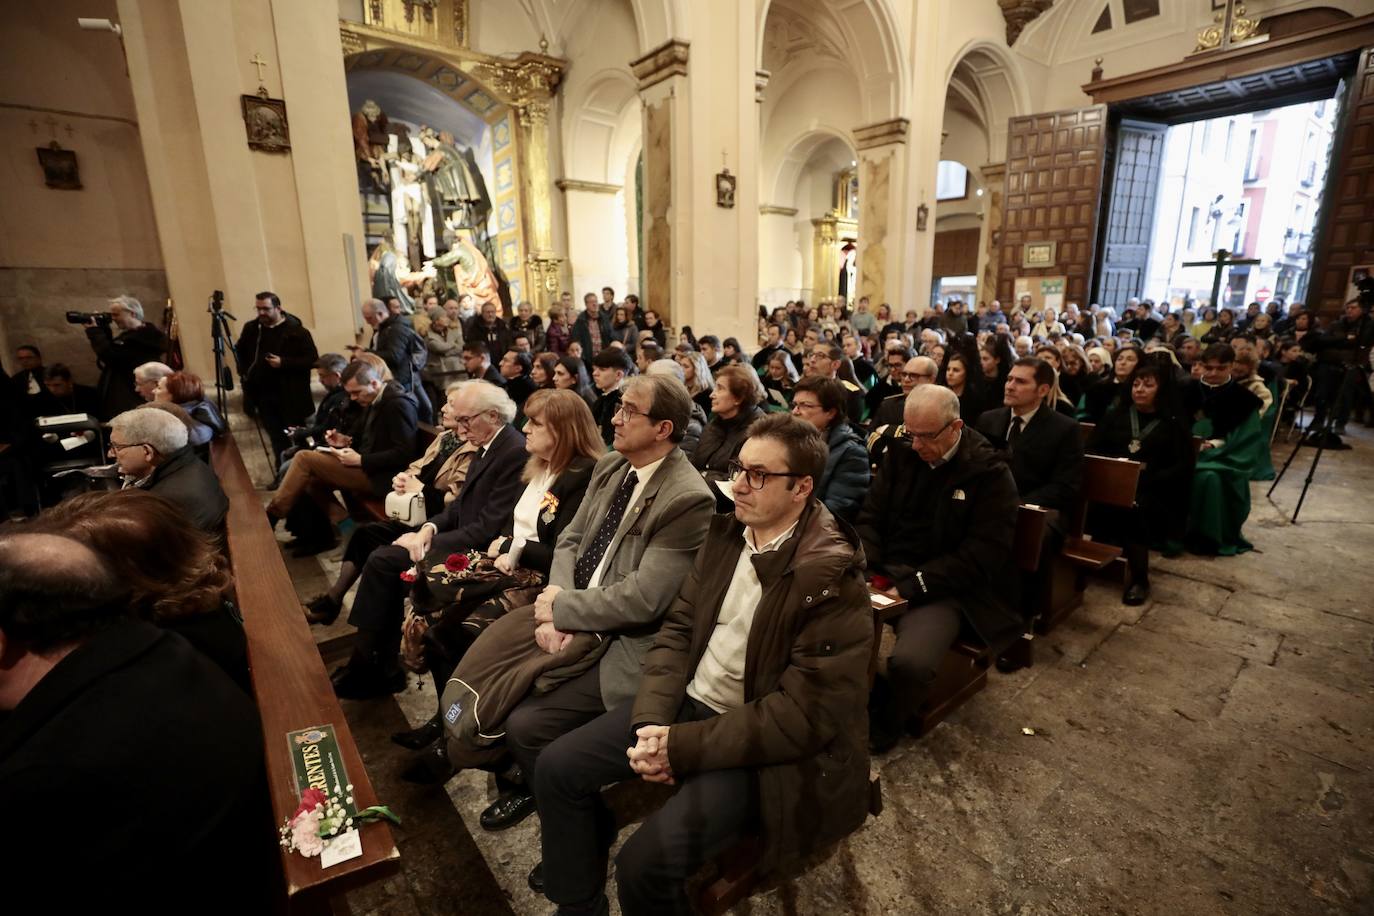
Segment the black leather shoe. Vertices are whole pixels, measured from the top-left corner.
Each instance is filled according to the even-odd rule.
[[[1138,606],[1143,604],[1149,599],[1150,591],[1148,583],[1142,582],[1131,584],[1124,592],[1122,601],[1125,605],[1132,606]]]
[[[443,733],[443,723],[437,714],[429,721],[417,728],[391,735],[391,739],[394,743],[411,750],[420,750],[429,746],[439,739]]]
[[[504,793],[481,813],[479,820],[482,828],[488,831],[501,831],[514,826],[522,821],[536,810],[534,796],[526,791]]]
[[[305,607],[305,616],[311,624],[331,625],[338,617],[342,608],[342,604],[334,600],[326,593],[311,600]]]
[[[544,891],[544,883],[542,867],[542,860],[534,866],[527,877],[527,883],[531,890],[542,895]]]
[[[374,699],[399,692],[406,687],[406,678],[403,671],[398,670],[390,674],[379,672],[375,668],[358,666],[350,664],[336,672],[332,679],[337,697],[348,699]]]
[[[442,785],[456,774],[456,770],[448,758],[446,746],[441,742],[424,751],[400,773],[400,778],[406,782],[419,785]]]

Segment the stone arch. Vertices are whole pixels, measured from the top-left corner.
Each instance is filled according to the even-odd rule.
[[[772,171],[772,176],[765,176],[764,185],[769,191],[768,202],[779,203],[791,202],[795,197],[797,183],[815,151],[833,140],[840,140],[847,144],[857,160],[854,141],[849,131],[827,124],[818,124],[783,145],[783,151]]]
[[[624,181],[623,162],[612,153],[624,140],[617,141],[627,120],[639,121],[639,99],[636,85],[630,73],[618,68],[608,68],[593,75],[576,97],[564,99],[564,171],[568,177],[591,181],[620,184]]]
[[[973,40],[966,44],[953,58],[945,75],[945,82],[952,92],[963,98],[980,116],[988,136],[990,161],[1002,161],[1005,157],[1007,125],[1010,118],[1030,113],[1031,107],[1028,88],[1018,63],[1005,49],[985,40]]]

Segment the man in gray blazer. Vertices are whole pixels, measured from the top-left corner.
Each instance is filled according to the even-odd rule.
[[[556,653],[578,632],[602,633],[611,643],[595,667],[546,694],[526,698],[505,720],[506,742],[529,784],[540,750],[560,736],[636,695],[643,657],[653,643],[662,618],[691,569],[708,530],[715,502],[711,492],[679,448],[693,405],[685,387],[675,378],[639,375],[626,385],[613,421],[615,450],[598,461],[579,511],[556,544],[549,583],[535,603],[536,640],[547,652]],[[505,829],[532,813],[535,804],[526,786],[512,787],[481,815],[486,829]]]

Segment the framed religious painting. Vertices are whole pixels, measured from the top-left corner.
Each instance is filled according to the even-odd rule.
[[[248,146],[252,149],[273,152],[290,151],[289,128],[284,100],[268,98],[264,90],[257,95],[241,95],[241,102],[247,137]]]
[[[82,189],[76,154],[73,150],[64,149],[54,140],[46,147],[37,147],[36,151],[44,176],[46,186],[50,188],[74,190]]]
[[[1022,253],[1022,268],[1049,268],[1055,265],[1056,241],[1035,241],[1024,243]]]

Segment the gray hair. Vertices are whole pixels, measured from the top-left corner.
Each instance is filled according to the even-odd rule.
[[[329,352],[324,354],[319,357],[316,363],[316,368],[321,371],[337,374],[341,375],[348,364],[349,360],[341,354]]]
[[[144,321],[144,309],[141,303],[136,298],[126,295],[122,295],[109,300],[109,305],[113,306],[118,305],[139,321]]]
[[[140,365],[134,369],[134,376],[137,381],[151,382],[159,380],[173,374],[174,370],[163,362],[151,361]]]
[[[950,389],[937,385],[922,385],[912,389],[904,404],[904,412],[925,408],[933,408],[939,412],[939,418],[947,425],[960,417],[960,405],[958,396]]]
[[[517,414],[517,407],[515,403],[503,389],[493,383],[483,380],[469,380],[459,383],[458,388],[461,394],[471,394],[478,412],[495,411],[505,424],[512,422]]]
[[[692,401],[685,386],[676,375],[638,375],[626,380],[622,390],[627,393],[642,388],[650,389],[650,419],[656,422],[666,420],[672,424],[673,430],[669,437],[671,442],[680,443],[685,437],[692,410]],[[681,367],[676,367],[680,373]]]
[[[188,429],[176,416],[161,410],[136,408],[117,415],[110,422],[111,431],[121,434],[128,444],[140,443],[148,445],[164,458],[188,444]]]
[[[433,306],[426,312],[431,321],[441,318],[447,318],[447,314],[441,306]]]
[[[685,369],[674,360],[666,358],[653,360],[645,370],[645,375],[654,375],[672,377],[685,384]]]
[[[363,309],[370,309],[375,313],[387,314],[387,309],[385,304],[382,300],[374,298],[369,298],[363,302]]]

